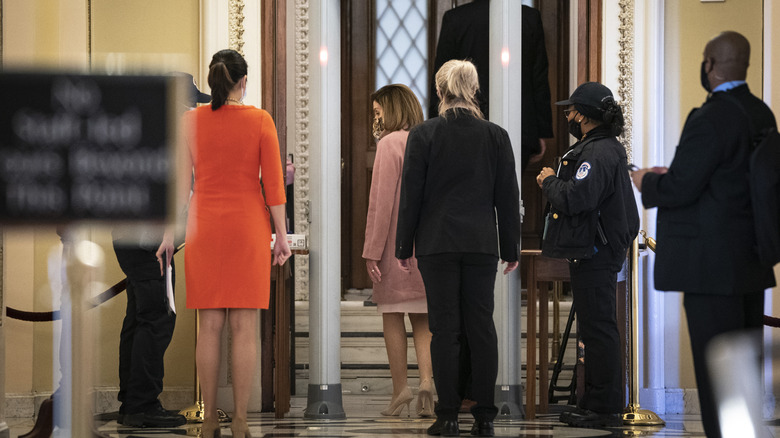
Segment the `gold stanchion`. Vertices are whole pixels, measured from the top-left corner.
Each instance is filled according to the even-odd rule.
[[[633,426],[664,426],[665,422],[656,414],[652,411],[640,408],[639,399],[638,341],[638,292],[639,288],[638,279],[639,250],[638,239],[634,239],[629,258],[630,264],[630,291],[628,298],[630,302],[629,325],[631,333],[629,339],[630,344],[629,383],[629,403],[623,414],[624,425]],[[644,230],[640,233],[645,237]],[[651,243],[648,241],[648,248]],[[654,241],[652,247],[655,248]]]
[[[197,423],[202,423],[204,420],[204,405],[199,383],[196,376],[196,401],[194,405],[184,409],[179,412],[182,415],[184,415],[188,422]],[[230,417],[223,409],[217,409],[219,422],[227,422],[232,421]]]

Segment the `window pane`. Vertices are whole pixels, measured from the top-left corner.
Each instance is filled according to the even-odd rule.
[[[417,96],[423,108],[427,108],[428,97],[427,48],[427,0],[376,0],[377,21],[376,26],[376,88],[393,83],[401,83],[409,86]]]

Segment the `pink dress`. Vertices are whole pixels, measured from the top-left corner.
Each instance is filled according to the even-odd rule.
[[[427,313],[427,308],[424,285],[415,258],[410,259],[411,271],[408,273],[401,270],[395,257],[395,243],[402,171],[408,131],[393,131],[382,137],[378,143],[374,164],[371,184],[363,255],[364,259],[377,260],[382,277],[381,282],[373,285],[373,302],[377,303],[379,313]]]

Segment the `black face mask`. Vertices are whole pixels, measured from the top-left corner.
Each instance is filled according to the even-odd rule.
[[[568,132],[578,140],[580,140],[583,138],[583,134],[580,122],[576,122],[576,117],[575,117],[568,121]]]
[[[711,89],[711,85],[708,78],[707,74],[705,71],[705,62],[707,61],[702,61],[700,71],[700,76],[701,84],[703,87],[708,93],[712,91]]]

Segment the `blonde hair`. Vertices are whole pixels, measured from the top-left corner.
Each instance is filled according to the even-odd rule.
[[[469,111],[473,116],[480,119],[484,118],[481,112],[476,96],[479,89],[479,84],[477,71],[475,66],[470,62],[466,60],[451,60],[443,64],[436,74],[435,79],[436,87],[441,99],[438,107],[439,113],[442,117],[446,117],[445,112],[449,109],[455,107],[463,107]]]
[[[401,84],[390,84],[382,87],[371,95],[371,100],[377,102],[382,109],[383,113],[383,121],[384,129],[389,132],[401,130],[407,130],[423,122],[423,115],[421,106],[415,94],[408,86]]]

